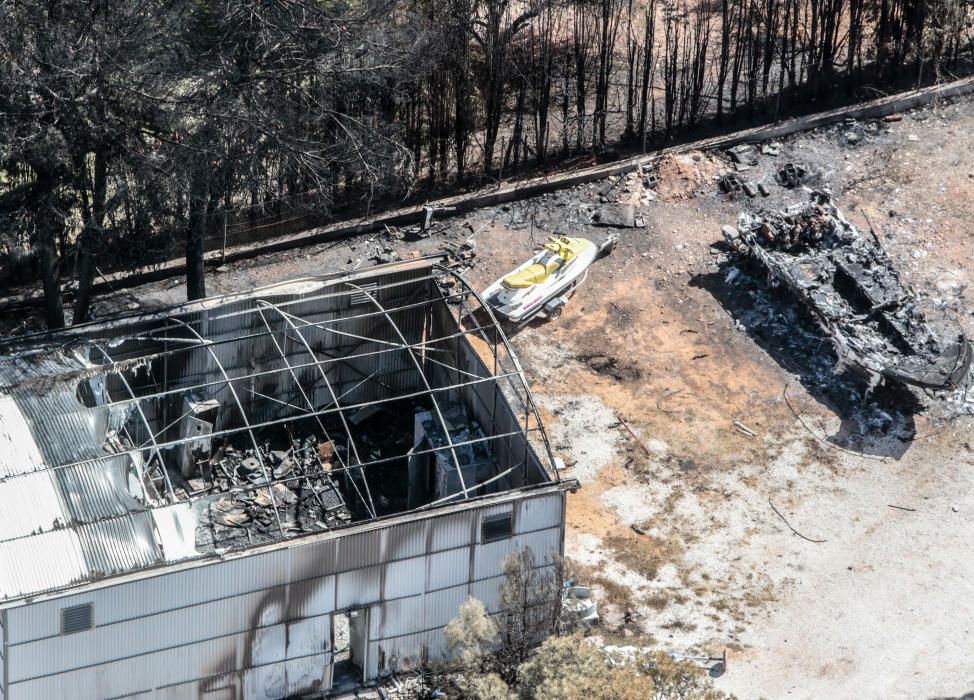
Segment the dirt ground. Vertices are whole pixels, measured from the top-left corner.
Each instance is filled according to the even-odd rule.
[[[843,213],[866,231],[870,221],[904,278],[935,312],[946,311],[974,334],[971,300],[974,277],[974,101],[962,101],[919,110],[896,122],[849,123],[796,135],[742,176],[769,184],[770,198],[731,199],[720,192],[714,178],[732,167],[725,153],[689,153],[659,165],[657,193],[647,193],[639,176],[598,183],[487,210],[447,223],[444,233],[416,244],[368,236],[230,266],[212,275],[209,293],[251,287],[296,275],[361,264],[379,246],[404,256],[476,234],[478,258],[468,278],[482,287],[520,263],[553,231],[600,239],[609,232],[587,223],[600,198],[635,203],[646,227],[618,230],[621,241],[613,254],[597,263],[559,321],[523,328],[512,337],[546,419],[553,445],[583,486],[569,497],[567,551],[580,579],[597,587],[605,637],[650,636],[661,649],[680,653],[729,654],[728,667],[715,683],[742,698],[948,698],[974,691],[974,468],[972,404],[963,393],[936,397],[881,391],[864,398],[864,386],[832,373],[833,358],[827,341],[784,295],[772,292],[718,246],[722,224],[734,224],[741,206],[787,204],[807,195],[775,184],[770,175],[786,161],[802,162],[812,174],[812,186],[830,186]],[[182,279],[102,298],[99,312],[180,301]]]

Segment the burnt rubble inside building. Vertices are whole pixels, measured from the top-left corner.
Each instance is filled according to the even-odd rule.
[[[773,286],[783,285],[816,320],[832,342],[840,366],[848,366],[873,386],[883,380],[930,390],[952,390],[964,384],[970,369],[972,353],[969,341],[955,323],[935,324],[912,293],[906,288],[880,243],[859,231],[838,210],[827,192],[812,192],[810,200],[779,211],[741,211],[738,228],[724,226],[723,234],[727,243],[763,268]]]

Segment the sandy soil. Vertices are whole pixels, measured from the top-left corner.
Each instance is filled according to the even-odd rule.
[[[583,485],[569,500],[567,554],[600,595],[605,635],[649,635],[665,651],[729,653],[728,670],[715,682],[742,698],[952,698],[974,690],[974,435],[967,397],[913,397],[881,392],[866,399],[857,384],[832,375],[829,346],[787,299],[772,294],[719,250],[720,225],[735,222],[740,206],[787,204],[805,195],[774,184],[771,175],[784,161],[800,161],[835,192],[845,214],[866,229],[868,217],[905,278],[934,309],[944,309],[973,333],[974,231],[974,101],[962,101],[907,114],[900,122],[841,125],[788,138],[776,158],[766,154],[745,176],[769,183],[771,198],[756,202],[732,200],[719,192],[714,178],[731,167],[725,154],[691,153],[660,165],[658,195],[647,194],[638,175],[625,178],[603,195],[609,183],[597,183],[478,213],[449,223],[443,236],[413,245],[391,242],[403,257],[479,231],[473,282],[483,286],[524,259],[552,230],[600,238],[608,232],[586,223],[601,197],[634,203],[647,223],[644,228],[622,230],[617,251],[597,264],[558,322],[524,328],[512,338],[543,410],[553,445]],[[210,293],[249,287],[308,272],[353,266],[384,240],[373,236],[231,266],[212,277]],[[100,300],[102,312],[136,303],[147,307],[181,300],[181,279]]]

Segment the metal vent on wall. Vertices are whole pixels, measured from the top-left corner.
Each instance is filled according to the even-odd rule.
[[[484,517],[482,521],[481,542],[486,543],[506,539],[511,537],[513,532],[513,513],[506,513],[498,515]]]
[[[61,634],[64,635],[89,630],[93,627],[93,607],[91,603],[64,608],[61,609]]]
[[[371,304],[372,303],[368,295],[370,295],[374,298],[378,288],[378,282],[369,282],[367,283],[360,283],[356,285],[361,291],[355,290],[350,296],[350,304],[353,305]]]

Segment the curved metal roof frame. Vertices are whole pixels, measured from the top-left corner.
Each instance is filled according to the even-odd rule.
[[[257,455],[265,482],[252,490],[266,488],[274,506],[277,523],[282,537],[287,537],[278,510],[272,486],[299,482],[308,476],[274,478],[264,463],[254,430],[314,417],[323,430],[322,415],[337,414],[342,423],[355,463],[344,463],[332,468],[332,472],[356,471],[362,480],[366,493],[359,493],[372,518],[377,517],[368,483],[368,468],[395,461],[411,454],[431,454],[447,450],[455,464],[460,465],[455,448],[503,439],[510,440],[519,436],[530,446],[532,435],[541,440],[547,460],[539,459],[544,481],[560,482],[553,453],[536,404],[520,364],[498,319],[476,289],[453,269],[440,264],[430,265],[426,262],[427,269],[437,272],[404,282],[398,281],[365,289],[344,276],[324,276],[320,278],[306,278],[255,290],[249,295],[230,295],[221,304],[221,298],[188,303],[170,309],[168,313],[153,312],[149,314],[131,316],[118,323],[137,323],[149,316],[161,321],[161,325],[125,339],[160,341],[166,337],[156,337],[155,333],[166,333],[178,326],[190,332],[193,338],[167,338],[179,342],[179,347],[152,354],[157,357],[203,347],[215,363],[222,378],[187,387],[137,396],[124,376],[135,362],[144,362],[144,358],[116,361],[100,343],[90,338],[92,331],[113,329],[111,325],[93,324],[98,330],[82,326],[76,333],[61,332],[47,336],[46,350],[69,344],[62,339],[79,340],[95,348],[106,359],[106,364],[92,366],[89,376],[112,373],[120,376],[129,396],[111,404],[134,403],[149,437],[143,444],[109,454],[104,458],[86,459],[64,464],[46,465],[42,468],[11,475],[0,481],[0,489],[4,481],[39,472],[95,463],[101,459],[116,458],[121,454],[136,455],[147,449],[161,458],[160,451],[195,439],[161,440],[160,436],[172,423],[158,431],[153,431],[141,406],[144,400],[177,393],[187,394],[202,387],[219,387],[214,394],[225,389],[229,390],[243,426],[213,432],[212,437],[229,436],[246,431]],[[329,380],[325,367],[334,362],[347,361],[350,357],[322,357],[314,351],[301,329],[309,326],[318,328],[375,315],[383,317],[400,341],[391,348],[377,352],[406,352],[421,380],[423,389],[363,403],[344,404]],[[314,361],[300,365],[291,364],[284,349],[274,338],[274,345],[281,357],[283,368],[231,377],[212,348],[214,344],[179,316],[204,310],[212,312],[223,305],[252,298],[255,303],[253,308],[232,311],[233,315],[255,313],[260,315],[266,330],[247,337],[274,337],[274,331],[264,314],[268,309],[283,318]],[[345,414],[368,405],[421,397],[429,399],[447,441],[445,446],[410,451],[406,454],[362,461]],[[454,443],[437,399],[437,394],[487,382],[508,382],[521,406],[514,408],[518,429]],[[493,368],[487,368],[490,375],[435,387],[430,384],[415,351],[445,339],[461,339],[477,334],[491,350]],[[270,421],[251,421],[234,385],[268,372],[288,372],[300,390],[307,409],[294,415]],[[311,282],[346,286],[346,290],[307,295],[301,301],[363,293],[379,311],[331,319],[326,322],[310,322],[284,310],[296,302],[278,304],[259,297],[267,293],[285,294],[289,285]],[[459,332],[432,339],[424,338],[421,343],[410,343],[391,314],[402,309],[428,306],[453,299],[459,301]],[[466,291],[456,294],[432,295],[430,299],[393,308],[384,307],[370,291],[435,279],[444,276],[452,277]],[[306,389],[298,379],[294,369],[315,366],[328,390],[332,403],[316,409]],[[512,465],[487,481],[471,485],[465,483],[460,469],[461,492],[421,506],[420,511],[460,499],[476,498],[484,487],[527,465],[526,461]],[[373,267],[368,277],[395,270],[396,264]],[[175,496],[167,475],[167,502],[174,502]],[[465,301],[471,296],[479,307],[469,311]],[[490,324],[481,324],[475,317],[480,309]],[[168,503],[149,503],[148,510],[163,507]],[[473,323],[473,328],[463,328],[464,317]],[[523,409],[523,421],[518,418],[517,408]],[[468,374],[459,368],[446,365],[449,369]],[[66,373],[63,379],[68,380],[72,373]],[[360,280],[364,275],[360,274],[353,277]],[[235,338],[236,343],[247,338]],[[123,515],[104,519],[127,517]]]

